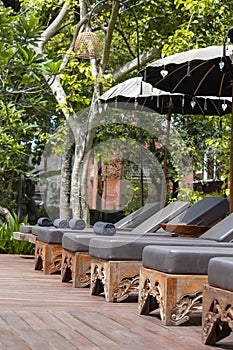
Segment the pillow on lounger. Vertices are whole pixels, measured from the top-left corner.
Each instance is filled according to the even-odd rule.
[[[53,223],[53,225],[57,228],[68,228],[69,226],[69,222],[67,220],[61,219],[55,219]]]
[[[97,235],[102,235],[111,236],[115,234],[116,233],[116,229],[114,224],[100,221],[99,221],[94,224],[93,229],[94,233],[99,234]]]
[[[38,219],[37,223],[39,226],[46,227],[52,226],[52,223],[50,219],[46,217],[42,217]]]
[[[85,220],[78,218],[73,218],[69,220],[69,228],[76,230],[83,230],[86,226]]]

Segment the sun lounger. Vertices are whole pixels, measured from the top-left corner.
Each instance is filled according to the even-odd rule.
[[[68,232],[72,235],[70,236],[80,233],[90,234],[94,235],[93,228],[86,228],[82,230],[72,230],[66,226],[63,228],[56,227],[50,226],[51,227],[32,226],[30,228],[32,234],[37,237],[35,244],[36,244],[35,251],[35,263],[34,265],[36,270],[43,270],[43,273],[46,274],[58,273],[61,271],[62,255],[62,240],[64,232]],[[141,225],[144,221],[150,231],[152,225],[151,223],[151,219],[155,213],[159,211],[160,205],[158,202],[154,203],[147,204],[133,213],[129,215],[125,218],[117,222],[115,226],[119,231],[126,230],[125,232],[128,232],[128,230],[137,231],[137,227]],[[180,213],[189,206],[187,202],[178,202],[176,214]],[[23,227],[22,230],[26,230]],[[147,225],[147,220],[149,221]]]
[[[212,247],[214,246],[204,247],[189,246],[185,247],[177,246],[146,246],[143,251],[142,262],[143,266],[140,270],[140,279],[138,303],[140,314],[148,314],[154,310],[159,309],[162,322],[165,325],[179,325],[187,321],[194,316],[196,312],[200,312],[202,307],[202,293],[203,287],[207,282],[208,264],[211,258],[223,256],[228,257],[233,257],[233,247],[230,242],[228,248],[226,242],[224,246]]]
[[[55,227],[53,226],[49,227],[33,226],[31,229],[31,235],[36,237],[35,242],[34,265],[34,270],[43,270],[43,274],[49,274],[60,273],[61,268],[62,250],[62,237],[65,232],[70,232],[72,229]],[[72,230],[74,232],[83,232],[80,230]]]
[[[146,204],[142,207],[130,214],[115,223],[115,227],[118,229],[125,229],[130,228],[128,229],[133,229],[140,225],[141,224],[146,220],[157,212],[158,212],[160,208],[160,203],[158,202],[154,202],[156,203],[150,203]]]
[[[68,282],[72,280],[73,287],[84,287],[90,285],[90,276],[91,258],[89,254],[89,242],[91,238],[98,237],[95,233],[85,233],[81,232],[77,234],[73,234],[73,232],[67,232],[63,235],[62,242],[62,263],[61,272],[62,282]],[[183,212],[189,207],[187,202],[176,201],[160,210],[156,213],[152,215],[145,221],[130,232],[118,232],[115,236],[124,237],[128,236],[136,238],[159,228],[161,222],[167,222]],[[164,235],[169,237],[174,234],[168,233]]]
[[[210,260],[208,266],[208,284],[205,285],[203,291],[203,300],[202,323],[202,339],[205,344],[210,345],[215,345],[217,342],[226,337],[232,332],[233,328],[233,257],[216,257],[211,259]]]
[[[105,246],[101,246],[102,242],[113,244],[114,250],[116,247],[116,253],[121,261],[121,251],[124,255],[123,260],[135,260],[139,257],[139,262],[135,263],[136,274],[138,277],[139,271],[138,267],[141,263],[141,258],[142,250],[145,245],[149,244],[158,238],[171,238],[171,233],[162,232],[158,234],[149,232],[152,229],[159,229],[161,222],[173,222],[176,213],[179,215],[179,221],[185,223],[198,223],[208,225],[223,217],[227,212],[229,208],[229,204],[226,199],[213,197],[208,197],[197,203],[180,214],[178,213],[181,203],[175,202],[161,210],[143,224],[140,231],[138,228],[134,231],[122,234],[117,234],[112,237],[102,237],[95,235],[80,234],[74,235],[71,233],[65,233],[63,237],[62,262],[62,281],[67,282],[71,280],[74,287],[82,287],[90,285],[91,263],[91,257],[89,253],[89,243],[91,239],[99,237],[101,243],[98,247],[104,255],[108,250]],[[127,297],[128,288],[124,289],[127,281],[122,286],[122,290],[126,291],[123,296],[118,288],[120,295],[117,296],[117,300]],[[122,249],[122,246],[130,248],[127,250]],[[138,241],[138,244],[132,244],[130,243]],[[112,257],[110,251],[108,260]],[[132,254],[136,254],[137,258],[135,258]],[[140,238],[146,238],[146,242],[142,239]],[[120,262],[117,263],[119,267]],[[103,259],[107,258],[104,256]],[[117,242],[115,247],[116,240]]]
[[[123,218],[114,224],[118,230],[132,230],[142,223],[160,209],[160,202],[155,202],[153,203],[147,203],[142,207]],[[43,227],[38,225],[20,225],[20,232],[14,232],[13,235],[14,239],[26,241],[36,244],[37,237],[39,232],[44,231],[48,232],[48,228],[51,231],[55,241],[61,244],[63,232],[69,232],[71,231],[71,227],[66,229],[62,228],[56,228],[52,225],[43,225]],[[93,228],[85,228],[85,232],[93,233]],[[39,219],[45,219],[44,217]],[[72,232],[74,232],[73,229],[72,227]],[[74,218],[70,220],[75,220]]]
[[[185,238],[175,237],[177,238],[157,236],[157,232],[150,236],[136,237],[111,237],[107,239],[96,237],[91,239],[89,243],[89,254],[92,258],[91,269],[91,295],[97,295],[105,292],[106,301],[121,301],[127,299],[131,294],[135,294],[138,290],[139,276],[139,271],[142,264],[142,253],[144,248],[148,245],[176,245],[185,246],[189,245],[198,246],[218,246],[222,242],[229,242],[233,237],[233,213],[211,228],[198,238]]]
[[[158,202],[154,202],[152,203],[148,203],[143,206],[125,217],[118,221],[114,224],[117,229],[133,229],[135,228],[152,215],[158,211],[159,211],[160,207],[160,203]],[[21,225],[20,227],[20,231],[21,233],[25,233],[27,234],[32,233],[35,235],[37,235],[39,231],[38,230],[42,231],[45,226],[42,226],[44,227],[37,225]],[[53,225],[49,225],[46,227],[51,229],[51,230],[55,228]],[[89,229],[85,228],[88,232],[93,232],[92,228]],[[66,228],[69,232],[71,231],[71,227],[66,227]],[[74,221],[74,218],[70,220],[70,223],[73,219]]]

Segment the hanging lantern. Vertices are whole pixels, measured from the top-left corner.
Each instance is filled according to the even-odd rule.
[[[99,40],[96,34],[90,31],[89,31],[78,34],[74,47],[74,51],[79,58],[90,59],[94,58],[97,59],[99,55],[99,46],[100,48]]]

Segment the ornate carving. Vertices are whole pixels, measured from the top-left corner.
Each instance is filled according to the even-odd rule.
[[[219,300],[214,299],[211,305],[209,312],[206,313],[206,315],[203,315],[204,319],[203,326],[203,336],[205,344],[214,345],[218,341],[228,336],[232,332],[233,328],[233,306],[229,304],[223,309],[218,301]]]
[[[70,282],[72,279],[73,260],[73,257],[71,256],[65,255],[64,259],[63,260],[61,269],[62,277],[62,282]]]
[[[164,319],[164,302],[162,290],[160,285],[158,281],[157,281],[152,285],[149,279],[150,278],[147,278],[144,283],[143,289],[141,291],[139,302],[139,309],[141,314],[148,314],[159,307],[160,311],[160,315],[162,320]]]
[[[45,274],[49,274],[60,273],[61,271],[62,253],[62,249],[60,244],[49,244],[44,242],[38,241],[36,242],[35,257],[35,270],[43,270],[44,275]]]
[[[48,268],[49,274],[60,273],[61,271],[62,254],[61,253],[57,253],[50,263]]]
[[[139,308],[140,314],[147,314],[144,312],[145,306],[149,298],[149,294],[152,288],[151,285],[150,280],[147,278],[144,283],[143,287],[140,292],[140,295],[138,303],[139,303]]]
[[[116,301],[120,302],[128,298],[130,294],[138,294],[139,284],[139,275],[136,275],[132,277],[127,277],[123,278],[113,292],[113,297]]]
[[[35,262],[34,269],[37,270],[42,270],[43,268],[43,250],[41,246],[37,246],[36,248],[35,255]]]
[[[164,311],[165,307],[164,306],[164,300],[163,296],[162,289],[158,281],[156,281],[153,289],[151,293],[151,296],[154,297],[157,302],[156,305],[158,302],[159,307],[161,320],[164,320]]]
[[[101,294],[104,290],[105,295],[108,295],[108,283],[104,266],[98,265],[96,264],[93,271],[91,278],[92,290],[92,294],[96,295]]]
[[[170,318],[172,322],[176,325],[179,325],[187,321],[192,317],[194,312],[203,310],[202,309],[202,291],[196,291],[198,292],[183,295],[180,299],[172,309]]]
[[[80,279],[81,287],[85,287],[90,286],[91,280],[91,265],[85,272],[81,274]]]

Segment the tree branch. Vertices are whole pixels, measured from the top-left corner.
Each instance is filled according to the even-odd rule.
[[[112,11],[110,19],[108,23],[108,26],[105,37],[103,53],[100,65],[100,74],[101,76],[105,69],[109,59],[110,49],[111,44],[112,40],[113,33],[118,16],[119,9],[120,5],[117,1],[112,7]]]
[[[58,15],[55,19],[49,26],[42,34],[41,36],[41,40],[39,42],[39,49],[42,54],[43,51],[43,47],[59,29],[60,27],[63,23],[65,17],[66,17],[68,10],[68,8],[70,1],[69,2],[65,1],[61,10]]]
[[[131,61],[127,63],[118,69],[113,72],[113,77],[116,82],[122,79],[124,76],[132,71],[137,68],[137,58],[136,58]],[[141,66],[145,65],[146,64],[160,55],[160,50],[158,49],[153,49],[141,55],[140,56],[140,62]]]

